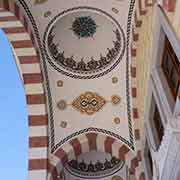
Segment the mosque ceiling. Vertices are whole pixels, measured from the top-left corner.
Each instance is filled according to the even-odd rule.
[[[47,98],[49,117],[49,132],[50,136],[51,152],[53,152],[67,141],[74,137],[86,132],[97,132],[109,135],[126,144],[130,149],[134,150],[132,106],[130,66],[131,62],[131,35],[134,0],[105,0],[101,1],[61,0],[38,0],[30,1],[26,0],[37,26],[44,56],[44,69],[48,99]]]

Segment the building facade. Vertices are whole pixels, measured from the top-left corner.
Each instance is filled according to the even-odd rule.
[[[88,0],[31,0],[0,0],[0,27],[6,34],[12,46],[12,50],[25,88],[28,113],[29,129],[29,141],[28,180],[81,180],[85,179],[120,180],[180,180],[180,51],[180,0],[162,0],[158,1],[150,0],[111,0],[96,1]]]

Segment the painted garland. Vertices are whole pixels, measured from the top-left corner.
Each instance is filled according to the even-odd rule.
[[[79,8],[74,8],[66,10],[54,17],[48,25],[45,32],[44,37],[44,51],[49,63],[53,66],[54,69],[63,74],[72,78],[79,79],[91,79],[98,78],[105,75],[111,71],[119,64],[123,57],[125,52],[125,35],[119,23],[110,15],[108,13],[96,8],[86,7],[77,7]],[[86,63],[83,58],[76,60],[73,55],[69,57],[65,57],[65,52],[60,49],[60,44],[55,44],[54,41],[55,36],[53,33],[54,26],[57,21],[63,16],[69,13],[79,10],[83,10],[92,11],[100,13],[104,16],[107,16],[117,28],[112,31],[115,35],[115,39],[113,42],[113,48],[107,48],[107,54],[103,55],[101,52],[98,59],[91,57]],[[73,29],[77,32],[73,32],[80,37],[87,37],[91,36],[95,33],[97,26],[93,19],[89,20],[90,16],[87,21],[90,23],[90,26],[78,28],[70,28]],[[73,24],[76,22],[76,27],[78,23],[75,20]],[[84,18],[83,16],[78,18]],[[88,32],[91,31],[91,33]]]
[[[65,167],[68,172],[73,175],[77,177],[86,178],[96,179],[99,178],[111,176],[113,174],[119,171],[124,167],[125,163],[125,162],[120,160],[115,157],[111,157],[111,159],[109,160],[106,159],[105,162],[102,162],[98,161],[94,163],[90,162],[91,163],[87,163],[83,161],[81,162],[76,161],[78,160],[72,160],[67,163]]]

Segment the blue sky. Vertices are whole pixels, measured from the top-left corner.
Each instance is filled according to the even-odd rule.
[[[27,170],[28,148],[28,128],[27,113],[25,99],[24,89],[20,79],[13,55],[7,39],[4,33],[0,29],[0,179],[7,180],[23,180],[27,179]]]

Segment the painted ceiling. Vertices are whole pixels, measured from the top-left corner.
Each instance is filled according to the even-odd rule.
[[[46,65],[44,70],[48,97],[49,126],[50,142],[50,151],[54,152],[66,142],[75,137],[85,132],[97,132],[109,135],[126,144],[130,149],[134,149],[132,106],[130,70],[131,58],[130,49],[132,24],[132,20],[134,4],[133,0],[114,0],[93,1],[71,0],[55,0],[51,1],[45,0],[36,0],[27,2],[31,12],[33,14],[39,30],[43,47],[43,51],[46,58]]]

